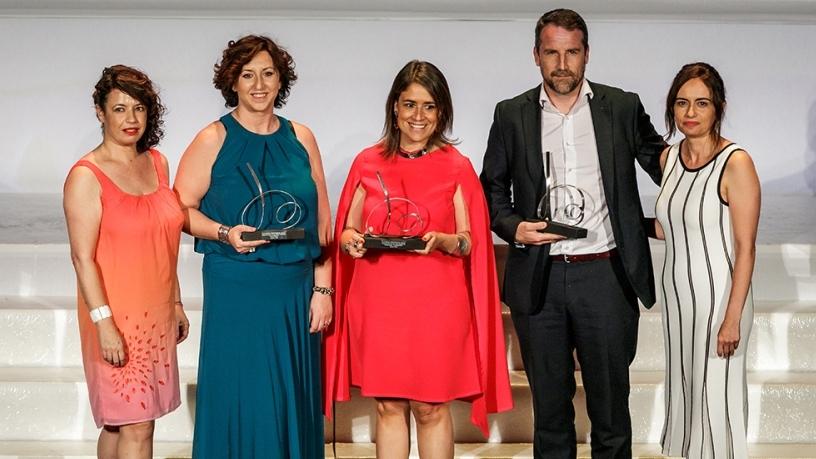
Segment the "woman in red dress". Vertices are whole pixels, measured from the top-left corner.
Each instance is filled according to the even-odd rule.
[[[409,412],[417,421],[419,453],[423,457],[453,457],[453,431],[449,402],[459,399],[473,403],[471,419],[487,437],[487,414],[512,409],[489,219],[481,187],[469,159],[452,146],[449,136],[453,117],[451,98],[446,79],[433,64],[412,60],[396,76],[387,101],[384,135],[379,143],[362,151],[355,159],[341,195],[335,231],[337,244],[335,283],[337,289],[336,322],[328,329],[325,342],[326,412],[330,418],[333,400],[349,400],[349,385],[358,386],[364,396],[377,399],[377,457],[382,458],[406,458],[409,453]],[[424,249],[414,251],[365,249],[364,240],[366,233],[415,234],[424,241]],[[391,214],[390,227],[382,227],[386,212]]]

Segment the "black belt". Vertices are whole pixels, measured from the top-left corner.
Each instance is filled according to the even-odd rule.
[[[607,251],[598,253],[569,255],[568,254],[550,255],[550,259],[552,262],[577,263],[588,262],[603,259],[608,259],[617,256],[618,253],[616,247]]]

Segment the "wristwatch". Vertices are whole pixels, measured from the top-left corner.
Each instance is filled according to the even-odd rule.
[[[222,225],[220,225],[217,232],[217,236],[219,241],[225,244],[229,244],[229,232],[231,228],[230,226]]]

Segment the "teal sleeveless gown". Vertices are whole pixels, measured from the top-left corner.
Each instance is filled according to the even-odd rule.
[[[309,334],[309,307],[313,284],[313,260],[321,254],[317,233],[317,196],[306,151],[296,138],[290,121],[279,117],[281,124],[276,132],[266,135],[255,134],[241,126],[230,113],[220,118],[228,134],[212,168],[210,186],[200,205],[200,211],[214,220],[230,226],[240,224],[242,209],[259,191],[246,164],[251,165],[265,190],[284,190],[297,197],[302,213],[298,226],[305,229],[306,236],[303,240],[269,243],[259,247],[254,254],[237,254],[231,246],[216,241],[196,239],[195,250],[203,255],[203,318],[198,375],[193,455],[197,459],[278,458],[287,459],[323,457],[323,421],[321,409],[320,334]],[[246,224],[256,226],[259,205],[250,208],[245,217]],[[266,215],[274,217],[275,196],[267,196]]]

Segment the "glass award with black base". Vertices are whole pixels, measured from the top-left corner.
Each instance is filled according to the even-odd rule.
[[[420,238],[426,227],[427,219],[427,211],[408,198],[392,196],[379,171],[376,175],[384,197],[383,201],[372,208],[368,214],[365,221],[364,247],[368,249],[381,250],[399,250],[404,251],[424,249],[427,243]]]
[[[305,229],[297,226],[303,218],[303,208],[299,200],[289,192],[277,189],[265,190],[258,176],[251,165],[247,162],[246,166],[254,183],[257,193],[243,208],[240,217],[241,224],[255,227],[256,231],[246,231],[241,233],[241,240],[246,241],[256,241],[260,240],[273,241],[288,241],[304,239]]]
[[[560,235],[568,239],[581,239],[587,237],[587,229],[580,226],[587,214],[591,214],[594,210],[594,204],[587,192],[577,186],[566,184],[556,184],[553,175],[551,153],[547,151],[544,158],[547,189],[537,206],[536,215],[539,221],[545,221],[547,226],[538,232]]]

